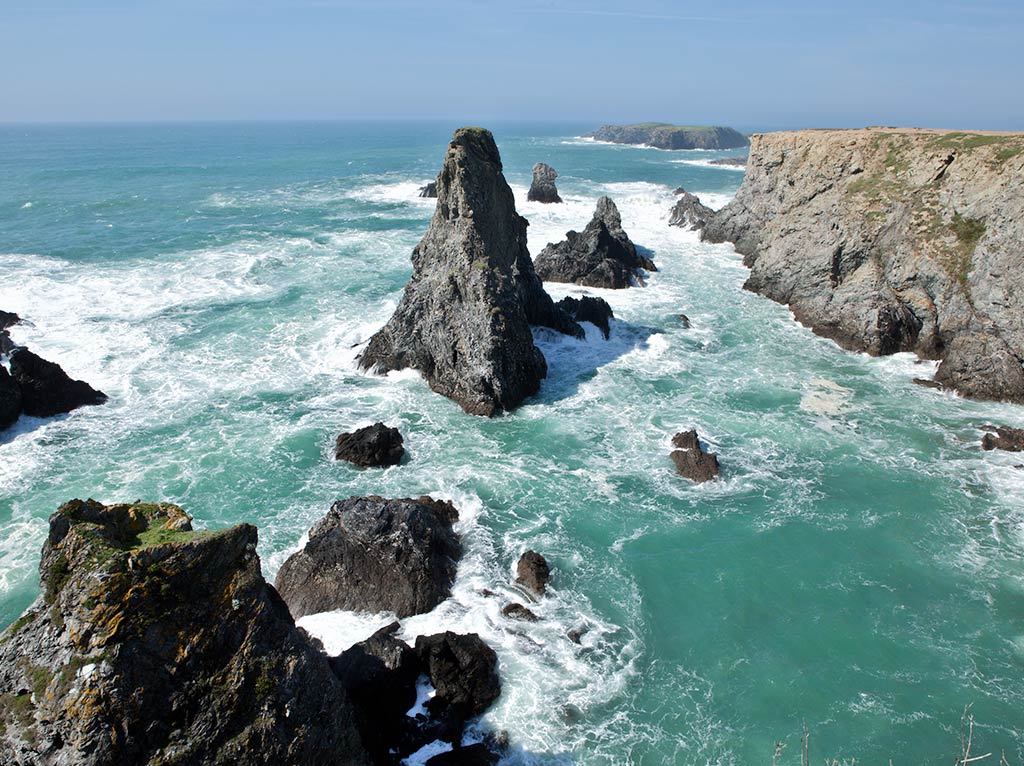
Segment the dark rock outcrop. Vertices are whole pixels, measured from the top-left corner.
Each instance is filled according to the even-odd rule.
[[[459,514],[451,503],[424,497],[417,499],[387,499],[372,496],[351,498],[334,503],[328,513],[311,528],[306,546],[286,560],[279,571],[275,585],[296,618],[313,613],[341,609],[379,612],[390,611],[401,617],[427,612],[449,596],[461,550],[459,538],[452,528]]]
[[[690,431],[677,433],[672,440],[672,445],[677,448],[670,455],[679,474],[698,483],[709,481],[719,475],[719,467],[717,456],[712,453],[706,453],[700,445],[698,434],[694,429]]]
[[[669,225],[694,230],[698,230],[704,227],[708,219],[713,215],[714,211],[701,203],[698,197],[684,190],[680,197],[671,210],[670,214]]]
[[[733,167],[745,167],[748,161],[746,157],[725,157],[727,158],[714,159],[709,161],[710,165]]]
[[[0,762],[14,766],[116,766],[147,763],[174,766],[221,763],[248,765],[367,763],[348,695],[310,639],[296,627],[283,602],[261,577],[255,528],[247,524],[216,532],[192,532],[188,515],[169,504],[104,505],[76,500],[62,506],[51,518],[40,567],[43,595],[0,637]]]
[[[437,190],[437,182],[430,182],[422,187],[420,187],[418,196],[421,198],[437,198],[438,195]]]
[[[986,425],[981,428],[987,432],[983,436],[981,442],[982,449],[988,451],[996,449],[1007,451],[1018,452],[1024,451],[1024,429]]]
[[[21,319],[18,314],[11,312],[0,310],[0,330],[5,330],[12,326],[21,322]]]
[[[532,591],[538,595],[544,595],[546,587],[551,578],[550,568],[544,556],[532,550],[528,550],[521,555],[517,563],[516,573],[516,581]]]
[[[558,203],[562,202],[554,182],[558,175],[555,169],[544,163],[538,163],[533,166],[532,173],[532,182],[527,197],[528,201],[533,201],[545,203]]]
[[[337,438],[335,446],[335,459],[344,460],[363,467],[380,467],[398,465],[404,455],[403,437],[397,428],[389,427],[378,421],[371,426],[340,434]]]
[[[583,329],[555,306],[536,275],[526,244],[526,220],[516,213],[513,194],[503,176],[501,160],[491,132],[478,128],[461,128],[454,134],[438,179],[438,203],[428,231],[412,254],[413,273],[398,307],[386,326],[373,336],[358,360],[361,368],[381,373],[406,368],[419,369],[433,390],[455,400],[468,413],[488,416],[513,408],[537,391],[546,373],[546,361],[533,341],[530,324],[541,325],[581,338]]]
[[[467,720],[482,713],[500,696],[501,686],[497,670],[497,657],[493,650],[476,634],[461,635],[448,631],[442,634],[417,637],[415,649],[424,670],[437,692],[426,704],[427,711],[443,726],[442,739],[457,742]]]
[[[588,322],[593,324],[600,329],[606,341],[610,336],[610,320],[615,317],[610,306],[604,299],[585,295],[578,298],[572,296],[568,296],[559,301],[556,306],[564,311],[577,323]]]
[[[495,766],[502,757],[483,743],[475,743],[467,746],[454,748],[449,751],[435,755],[426,761],[426,766]]]
[[[664,149],[703,149],[710,150],[736,148],[749,145],[749,141],[745,136],[731,128],[718,126],[677,126],[666,123],[653,122],[620,126],[610,125],[602,126],[590,136],[596,139],[609,142],[649,146]]]
[[[21,389],[23,414],[39,417],[47,417],[68,412],[81,406],[101,404],[107,400],[107,395],[94,389],[85,382],[71,379],[59,365],[41,358],[26,348],[22,347],[13,351],[10,356],[10,373]]]
[[[979,134],[903,129],[875,129],[803,131],[754,136],[744,182],[733,201],[712,216],[702,234],[710,242],[732,241],[751,271],[745,287],[789,306],[799,322],[846,348],[880,356],[908,350],[941,362],[934,381],[969,397],[1024,402],[1024,270],[1019,269],[1024,220],[1024,134]]]
[[[638,254],[635,246],[622,228],[620,215],[616,205],[610,198],[603,196],[598,200],[595,214],[582,233],[568,231],[566,240],[560,243],[547,245],[539,254],[535,262],[536,271],[542,280],[577,284],[595,287],[619,289],[631,286],[634,282],[643,283],[640,270],[657,271],[655,264],[650,259]]]
[[[514,619],[530,622],[537,622],[539,619],[536,614],[520,603],[512,602],[503,607],[501,611],[502,615]]]
[[[0,364],[0,430],[7,428],[16,422],[22,411],[22,396],[20,387],[4,366]]]

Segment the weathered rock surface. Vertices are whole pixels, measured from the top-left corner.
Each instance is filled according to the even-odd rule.
[[[981,441],[982,448],[987,451],[996,449],[1017,452],[1024,451],[1024,429],[987,425],[982,427],[982,430],[989,432],[984,434]]]
[[[421,198],[435,198],[438,196],[437,189],[437,182],[430,182],[422,187],[420,187],[418,196]]]
[[[516,574],[516,581],[532,591],[538,595],[544,595],[546,587],[551,578],[550,568],[544,556],[534,550],[528,550],[521,555],[517,563]]]
[[[496,653],[476,634],[461,635],[448,631],[442,634],[417,637],[415,649],[422,666],[437,693],[425,704],[428,712],[437,720],[442,722],[446,730],[440,737],[448,741],[457,741],[467,720],[482,713],[500,696],[501,690]]]
[[[606,340],[610,337],[610,320],[615,317],[610,306],[604,299],[585,295],[578,298],[571,296],[566,296],[555,305],[565,311],[575,322],[590,322],[599,328]]]
[[[702,229],[712,215],[714,211],[701,203],[698,197],[684,190],[670,212],[669,225],[694,230]]]
[[[583,330],[562,311],[556,308],[536,275],[526,244],[526,220],[516,213],[513,195],[502,173],[501,160],[491,132],[478,128],[461,128],[454,134],[438,179],[438,203],[428,231],[412,254],[413,274],[396,311],[385,327],[372,337],[358,362],[362,368],[382,373],[405,368],[419,369],[432,389],[456,401],[468,413],[488,416],[513,408],[537,391],[546,373],[546,361],[533,341],[530,324],[541,325],[582,338]]]
[[[650,146],[663,149],[726,149],[747,146],[750,142],[745,136],[731,128],[716,126],[676,126],[666,123],[642,123],[622,126],[608,125],[603,126],[590,135],[595,139],[608,142]]]
[[[719,475],[719,466],[716,454],[705,452],[700,444],[698,435],[695,430],[677,433],[671,441],[676,448],[670,455],[679,474],[698,483],[709,481]]]
[[[387,499],[371,496],[351,498],[334,503],[328,513],[311,528],[306,546],[286,560],[279,571],[275,585],[296,618],[309,614],[340,609],[380,612],[391,611],[401,617],[427,612],[449,596],[461,553],[461,544],[451,525],[458,519],[458,512],[450,503],[426,497],[415,499]]]
[[[532,182],[527,197],[528,201],[533,201],[545,203],[558,203],[563,202],[557,191],[555,183],[558,174],[553,168],[544,163],[536,163],[532,170]]]
[[[335,446],[335,459],[347,461],[363,467],[381,467],[399,464],[405,452],[403,444],[404,440],[397,428],[389,427],[378,421],[373,425],[340,434],[337,438]]]
[[[582,233],[568,231],[566,240],[560,243],[547,245],[538,255],[535,262],[536,271],[542,280],[616,289],[630,287],[634,282],[643,283],[640,270],[657,271],[655,264],[650,259],[638,254],[635,246],[622,228],[620,215],[616,205],[610,198],[603,196],[598,200],[595,214]]]
[[[107,395],[94,389],[85,382],[71,379],[59,365],[41,358],[23,346],[13,351],[10,356],[10,373],[21,389],[23,413],[32,416],[47,417],[68,412],[81,406],[101,404],[107,400]]]
[[[906,351],[941,360],[935,381],[970,397],[1024,402],[1024,270],[1019,268],[1024,240],[1024,134],[981,134],[871,128],[851,131],[805,131],[754,136],[745,180],[734,200],[708,222],[703,236],[711,242],[732,241],[751,269],[747,288],[790,306],[799,321],[847,348],[878,355]]]
[[[16,766],[84,766],[232,764],[366,764],[348,695],[328,667],[327,660],[295,626],[283,602],[261,577],[255,528],[245,523],[219,532],[191,532],[189,517],[177,506],[146,504],[104,506],[96,501],[73,501],[62,506],[52,517],[40,567],[43,594],[0,639],[0,762]]]

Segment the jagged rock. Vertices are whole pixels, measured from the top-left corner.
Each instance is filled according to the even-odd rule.
[[[526,244],[526,220],[516,213],[513,194],[503,176],[500,157],[491,132],[478,128],[457,129],[438,177],[438,203],[428,231],[412,254],[413,273],[398,307],[386,326],[372,337],[359,359],[361,368],[381,373],[406,368],[419,369],[433,390],[455,400],[468,413],[488,416],[513,408],[537,391],[546,373],[546,360],[533,342],[530,324],[541,325],[582,338],[583,330],[562,311],[556,308],[538,280]]]
[[[22,395],[20,387],[4,366],[0,365],[0,431],[15,423],[22,412]]]
[[[59,365],[41,358],[25,347],[15,349],[10,356],[10,374],[20,387],[22,396],[22,409],[24,414],[39,417],[47,417],[68,412],[81,406],[102,404],[108,397],[103,393],[94,389],[85,382],[71,379]]]
[[[531,590],[538,595],[543,595],[551,578],[550,568],[544,556],[532,550],[528,550],[522,554],[517,563],[517,572],[516,581]]]
[[[446,752],[435,755],[426,761],[426,766],[495,766],[501,758],[500,754],[493,752],[485,743],[475,743],[464,747],[458,747]]]
[[[744,182],[733,201],[711,217],[701,235],[710,242],[732,241],[751,271],[745,287],[791,307],[796,320],[845,347],[877,356],[910,350],[925,358],[942,360],[934,381],[969,397],[1024,402],[1024,271],[1019,268],[1024,229],[1024,165],[1014,159],[1024,153],[1024,134],[975,134],[906,129],[872,129],[787,132],[754,136]]]
[[[501,613],[505,616],[514,619],[532,622],[537,622],[540,618],[525,606],[519,603],[513,602],[502,608]]]
[[[5,330],[12,326],[21,322],[21,318],[16,313],[0,310],[0,330]]]
[[[390,466],[399,464],[404,454],[403,437],[397,428],[389,427],[378,421],[371,426],[340,434],[337,438],[335,448],[335,459],[347,461],[363,467],[377,467]]]
[[[579,298],[568,296],[559,301],[556,306],[565,311],[575,322],[590,322],[599,328],[606,341],[610,336],[610,320],[615,317],[610,306],[604,299],[586,295]]]
[[[547,245],[538,256],[535,262],[536,271],[542,280],[572,283],[595,287],[622,289],[641,281],[640,270],[658,271],[651,259],[638,254],[636,248],[622,228],[620,215],[615,203],[605,195],[598,200],[595,214],[582,233],[568,231],[566,240],[560,243]]]
[[[677,449],[672,452],[670,456],[675,464],[678,473],[698,483],[709,481],[719,475],[719,467],[717,456],[712,453],[706,453],[700,445],[698,435],[695,430],[677,433],[671,441]]]
[[[435,198],[438,196],[437,187],[437,182],[430,182],[422,187],[420,187],[418,196],[421,198]]]
[[[459,538],[452,528],[459,514],[451,503],[424,497],[417,499],[386,499],[371,495],[335,502],[328,513],[311,528],[306,546],[286,560],[279,571],[275,585],[296,618],[309,614],[340,609],[377,612],[390,611],[401,617],[427,612],[449,596],[461,550]]]
[[[544,163],[538,163],[533,166],[532,173],[532,182],[527,197],[528,201],[533,201],[545,203],[562,203],[555,184],[555,179],[558,174],[553,168]]]
[[[674,195],[679,195],[687,193],[687,190],[683,187],[681,186],[676,188],[673,192]]]
[[[685,329],[690,329],[692,325],[691,326],[691,321],[686,314],[680,314],[679,317],[680,325]]]
[[[432,717],[442,722],[446,730],[441,734],[441,738],[458,744],[464,724],[469,718],[481,714],[500,696],[501,686],[497,670],[497,655],[477,634],[459,635],[449,631],[442,634],[417,637],[414,648],[437,693],[425,704]]]
[[[988,432],[983,435],[981,443],[982,448],[987,451],[995,449],[1016,452],[1024,451],[1024,429],[986,425],[981,429]]]
[[[698,197],[688,192],[683,191],[682,195],[672,208],[670,214],[669,225],[694,230],[702,229],[710,216],[715,212],[701,203]]]
[[[664,149],[702,149],[711,150],[735,148],[748,145],[749,141],[745,136],[731,128],[718,126],[676,126],[666,123],[649,122],[622,126],[604,125],[591,135],[597,140],[654,147]]]
[[[0,637],[0,762],[16,766],[118,766],[122,764],[242,764],[366,764],[349,698],[324,657],[295,625],[283,602],[261,577],[256,528],[246,524],[215,532],[192,532],[188,515],[172,504],[103,505],[78,499],[62,506],[52,517],[40,564],[42,596]]]

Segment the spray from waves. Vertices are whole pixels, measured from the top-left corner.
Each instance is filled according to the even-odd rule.
[[[681,164],[718,169],[735,172],[745,173],[747,167],[739,165],[730,165],[716,164],[710,160],[704,159],[689,159],[687,160],[671,160],[675,164]]]

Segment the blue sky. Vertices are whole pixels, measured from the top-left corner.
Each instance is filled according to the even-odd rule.
[[[838,2],[795,0],[776,2],[634,0],[627,2],[568,0],[419,0],[0,0],[0,121],[240,119],[435,118],[485,122],[493,120],[566,120],[597,123],[647,120],[734,125],[743,128],[850,126],[877,124],[1024,130],[1024,2]]]

